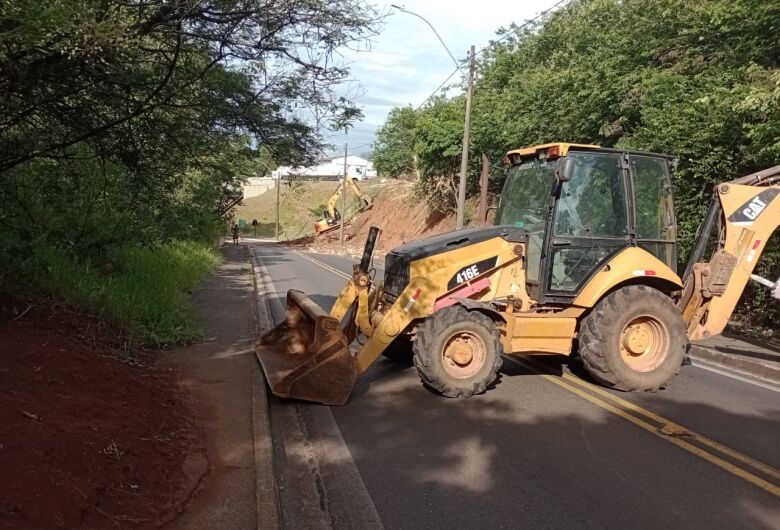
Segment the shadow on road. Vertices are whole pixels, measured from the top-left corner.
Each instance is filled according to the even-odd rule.
[[[653,434],[516,364],[505,361],[496,388],[471,399],[446,399],[424,389],[415,370],[409,363],[394,363],[380,357],[361,378],[349,404],[330,409],[355,463],[386,528],[666,528],[684,526],[699,528],[775,528],[780,516],[778,497]],[[706,422],[708,436],[771,464],[777,464],[776,440],[780,438],[780,409],[773,393],[753,394],[773,401],[741,399],[739,404],[684,392],[695,370],[687,366],[675,382],[683,391],[616,395],[673,418],[688,418]],[[318,463],[323,476],[341,476],[351,464],[334,457]],[[264,248],[263,261],[268,265],[292,266],[289,251]],[[540,359],[555,379],[567,373],[568,362],[557,356]],[[310,443],[327,447],[342,441],[312,428],[308,433]],[[282,406],[295,407],[299,414],[317,414],[320,405],[279,400]],[[330,308],[335,297],[315,292],[306,293],[323,308]],[[718,457],[764,479],[777,480],[719,453]],[[285,458],[305,467],[306,452],[288,454]],[[325,484],[327,500],[339,495],[338,485]],[[699,388],[710,375],[696,371]],[[284,293],[277,293],[271,304],[285,303]],[[713,380],[712,391],[717,393],[721,380]]]
[[[773,528],[780,511],[776,497],[571,394],[553,389],[539,392],[539,376],[507,361],[502,369],[502,382],[495,390],[468,400],[449,400],[423,390],[412,366],[379,360],[364,377],[348,405],[331,409],[386,528],[474,528],[514,526],[568,528],[661,528],[684,525],[700,528]],[[776,411],[759,408],[749,417],[703,403],[684,405],[690,414],[721,422],[746,424],[770,448],[779,435]],[[655,394],[655,403],[679,410],[681,404]],[[311,432],[312,444],[338,443]],[[344,465],[335,461],[320,463],[321,467]],[[304,409],[318,406],[298,403]]]

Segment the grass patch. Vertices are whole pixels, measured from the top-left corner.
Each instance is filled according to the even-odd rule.
[[[22,264],[20,274],[31,286],[65,298],[99,314],[130,326],[148,343],[158,346],[197,339],[202,333],[192,314],[188,296],[192,289],[218,265],[220,257],[214,250],[203,244],[181,241],[151,248],[133,247],[121,249],[112,254],[109,262],[113,270],[107,271],[104,265],[78,259],[63,250],[54,248],[40,248]]]

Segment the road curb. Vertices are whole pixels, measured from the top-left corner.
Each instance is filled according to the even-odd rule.
[[[282,528],[280,503],[273,452],[273,441],[271,431],[266,381],[259,362],[252,378],[252,399],[256,480],[257,526],[258,530],[278,530]],[[267,306],[263,301],[264,281],[261,268],[253,248],[250,248],[255,296],[254,312],[256,336],[260,336],[272,323]]]
[[[689,354],[694,365],[698,364],[717,368],[741,376],[780,387],[780,363],[773,361],[755,359],[747,356],[722,352],[715,349],[692,343]]]

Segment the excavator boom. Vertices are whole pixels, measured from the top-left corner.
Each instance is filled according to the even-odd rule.
[[[748,281],[753,279],[770,288],[774,296],[778,297],[780,281],[773,282],[752,274],[755,266],[769,239],[780,224],[780,165],[717,186],[707,215],[702,225],[690,260],[683,277],[685,283],[682,296],[678,305],[688,326],[688,335],[691,340],[699,340],[722,333]],[[712,248],[709,257],[705,260],[705,254]]]
[[[327,233],[340,227],[342,214],[336,206],[345,186],[343,183],[339,183],[335,191],[328,200],[325,210],[325,217],[315,222],[314,227],[317,234]],[[371,208],[372,204],[372,200],[370,196],[364,193],[354,179],[346,177],[346,187],[360,200],[361,204],[358,212]]]

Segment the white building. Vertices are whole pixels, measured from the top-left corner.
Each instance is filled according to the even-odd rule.
[[[304,176],[314,178],[342,178],[344,171],[344,156],[323,161],[314,166],[306,167],[292,167],[282,166],[272,172],[273,179],[285,178],[291,175],[296,176]],[[347,157],[347,173],[352,179],[362,180],[368,178],[375,177],[377,174],[372,162],[358,156],[351,155]]]
[[[249,177],[242,187],[245,199],[260,195],[271,189],[275,186],[276,179],[269,177]]]

